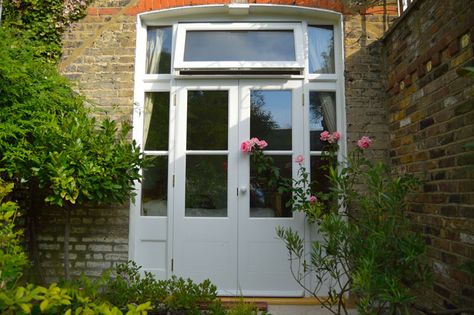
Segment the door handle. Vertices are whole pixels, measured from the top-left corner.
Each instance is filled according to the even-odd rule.
[[[240,188],[240,192],[243,194],[245,194],[247,191],[247,187],[245,186],[241,186]]]

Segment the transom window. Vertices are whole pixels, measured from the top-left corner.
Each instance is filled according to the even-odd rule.
[[[276,69],[304,69],[303,37],[301,24],[291,23],[184,23],[177,26],[176,52],[175,69],[182,69]]]

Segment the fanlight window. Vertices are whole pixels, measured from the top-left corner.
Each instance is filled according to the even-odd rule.
[[[296,58],[293,31],[282,30],[280,31],[275,30],[253,31],[237,30],[239,31],[188,31],[186,35],[184,54],[184,61],[267,61],[296,61]]]
[[[209,70],[228,69],[239,70],[252,69],[289,69],[296,70],[304,68],[303,37],[301,24],[295,23],[190,23],[188,24],[179,24],[177,28],[176,50],[174,68],[178,70],[201,69]]]

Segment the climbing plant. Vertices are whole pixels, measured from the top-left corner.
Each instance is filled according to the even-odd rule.
[[[20,32],[28,38],[33,39],[37,42],[36,54],[46,58],[51,61],[58,61],[61,54],[62,35],[67,28],[72,23],[79,20],[85,16],[87,7],[93,0],[3,0],[3,15],[2,20],[5,26]]]

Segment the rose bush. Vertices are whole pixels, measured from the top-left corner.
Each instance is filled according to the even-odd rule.
[[[373,140],[366,136],[358,140],[356,148],[344,159],[338,160],[339,141],[342,137],[341,133],[324,131],[319,137],[324,143],[322,158],[326,163],[324,169],[330,185],[328,192],[313,192],[311,188],[310,175],[304,165],[304,157],[300,155],[296,157],[295,162],[299,167],[296,178],[291,183],[281,182],[286,187],[278,189],[289,189],[293,197],[291,201],[294,210],[303,212],[318,240],[312,242],[310,248],[305,248],[305,239],[292,229],[277,228],[277,235],[285,244],[289,254],[291,271],[296,281],[308,292],[318,299],[321,305],[335,314],[347,314],[347,296],[349,291],[357,297],[356,306],[360,314],[374,314],[406,312],[416,299],[410,288],[418,287],[430,279],[426,260],[424,240],[412,231],[410,223],[404,215],[406,195],[418,186],[418,179],[408,175],[394,175],[387,166],[380,162],[373,162],[367,158],[367,150],[372,144]],[[327,299],[319,298],[326,295]]]

